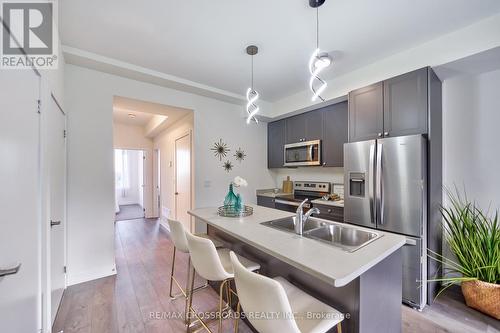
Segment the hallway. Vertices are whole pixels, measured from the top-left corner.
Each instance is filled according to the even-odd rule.
[[[142,207],[138,204],[132,204],[128,205],[121,205],[119,206],[120,210],[116,215],[115,217],[115,221],[122,221],[127,220],[140,219],[144,217],[144,211]]]

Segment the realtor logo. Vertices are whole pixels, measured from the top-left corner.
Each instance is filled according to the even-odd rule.
[[[57,68],[57,55],[55,41],[54,23],[53,21],[55,4],[51,2],[18,2],[4,1],[2,4],[2,49],[0,67],[5,69],[10,68],[14,69],[27,68]]]

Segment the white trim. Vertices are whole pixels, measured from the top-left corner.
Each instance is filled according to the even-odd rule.
[[[104,72],[158,85],[204,96],[235,104],[245,105],[246,101],[245,96],[237,94],[224,90],[216,88],[150,69],[96,54],[66,45],[62,45],[62,49],[66,63],[84,67]]]

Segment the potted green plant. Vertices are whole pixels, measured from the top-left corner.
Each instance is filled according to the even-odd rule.
[[[443,265],[443,277],[431,281],[438,281],[442,283],[442,287],[438,295],[451,286],[457,284],[461,285],[461,289],[467,305],[500,320],[500,228],[497,211],[492,215],[485,213],[473,202],[469,201],[466,194],[462,196],[457,189],[454,194],[447,190],[450,203],[448,207],[442,207],[441,211],[443,218],[443,236],[451,251],[456,259],[448,258],[429,250],[429,256]]]

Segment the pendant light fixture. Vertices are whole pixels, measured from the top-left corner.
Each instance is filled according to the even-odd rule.
[[[254,88],[254,78],[253,61],[254,55],[258,54],[258,47],[254,45],[249,45],[246,49],[247,54],[251,56],[251,87],[247,89],[246,95],[247,101],[246,110],[248,114],[246,122],[248,125],[252,120],[258,123],[258,119],[254,116],[259,112],[259,107],[256,103],[259,97],[258,92]]]
[[[319,75],[321,71],[322,71],[331,65],[332,61],[329,55],[325,52],[321,52],[319,45],[319,8],[326,0],[309,0],[309,6],[316,9],[316,48],[310,58],[309,63],[309,70],[311,75],[309,83],[309,87],[313,94],[312,101],[316,101],[318,98],[322,101],[324,101],[324,97],[321,97],[321,93],[326,89],[327,83]]]

